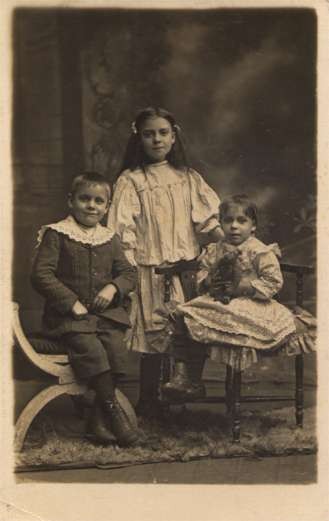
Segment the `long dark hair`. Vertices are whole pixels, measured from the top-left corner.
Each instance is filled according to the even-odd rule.
[[[140,137],[140,132],[145,122],[150,118],[159,117],[166,119],[170,124],[175,135],[175,141],[171,149],[166,158],[171,165],[179,169],[188,169],[189,167],[187,158],[182,138],[182,134],[181,130],[178,126],[174,117],[171,113],[164,109],[157,107],[149,107],[140,111],[137,115],[135,120],[132,125],[132,132],[129,138],[125,152],[124,158],[119,173],[118,171],[117,178],[125,169],[135,170],[138,168],[145,168],[145,166],[148,162],[148,159],[143,149]]]

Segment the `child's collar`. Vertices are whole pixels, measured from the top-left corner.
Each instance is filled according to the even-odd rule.
[[[244,240],[241,244],[237,245],[232,244],[229,242],[224,238],[223,242],[227,247],[233,251],[238,250],[238,251],[242,251],[246,248],[248,247],[255,241],[259,242],[258,239],[256,239],[254,235],[251,235],[251,236]]]
[[[252,235],[243,242],[243,243],[237,246],[231,244],[224,239],[222,244],[225,245],[225,250],[232,251],[237,251],[241,253],[246,251],[251,251],[257,255],[263,253],[267,253],[271,251],[279,258],[281,258],[281,252],[279,247],[277,243],[272,243],[268,245],[265,244],[253,235]]]
[[[97,246],[105,243],[111,240],[115,232],[110,228],[103,226],[98,223],[92,230],[91,232],[78,224],[71,214],[64,219],[56,223],[45,225],[39,231],[37,240],[39,245],[41,242],[43,236],[47,229],[52,229],[67,236],[74,241],[93,246]]]

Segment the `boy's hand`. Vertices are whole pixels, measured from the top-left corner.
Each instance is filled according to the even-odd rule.
[[[74,319],[79,320],[83,319],[88,313],[88,311],[86,307],[78,300],[77,300],[73,306],[72,308],[72,312]]]
[[[103,311],[110,305],[114,297],[117,292],[117,288],[113,284],[109,284],[103,288],[96,296],[93,302],[93,306],[92,307],[94,311],[102,312]]]

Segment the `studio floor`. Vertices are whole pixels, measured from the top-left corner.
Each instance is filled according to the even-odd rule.
[[[184,463],[159,463],[155,464],[131,466],[123,468],[106,470],[94,469],[84,469],[57,471],[24,472],[16,475],[17,483],[39,482],[50,483],[116,483],[139,484],[254,484],[301,484],[314,483],[316,479],[316,455],[296,455],[290,456],[256,459],[241,458],[193,461]]]
[[[204,459],[186,462],[143,464],[120,468],[104,469],[91,468],[29,472],[21,472],[16,474],[17,483],[37,482],[54,483],[119,483],[142,484],[294,484],[316,483],[317,478],[317,456],[313,454],[257,458],[238,458]],[[248,392],[259,391],[284,394],[293,392],[292,369],[278,360],[277,365],[265,366],[258,372],[249,371],[245,378],[245,388]],[[314,405],[316,400],[315,369],[315,359],[306,364],[304,392],[305,408]],[[224,385],[213,367],[209,365],[206,370],[207,384],[207,391],[209,395],[221,392]],[[124,390],[134,404],[138,392],[138,382],[133,380],[126,384]],[[263,403],[256,406],[262,408],[281,407],[280,403]],[[26,394],[23,389],[18,394]],[[202,407],[214,407],[209,404]],[[63,400],[63,407],[67,403]],[[294,413],[292,403],[292,415]]]

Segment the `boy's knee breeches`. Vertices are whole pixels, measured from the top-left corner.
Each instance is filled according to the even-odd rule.
[[[110,369],[113,374],[122,374],[126,372],[127,357],[128,353],[124,341],[125,327],[105,319],[99,319],[96,332],[90,333],[69,333],[62,339],[66,342],[69,359],[73,369],[79,379],[89,379]]]

